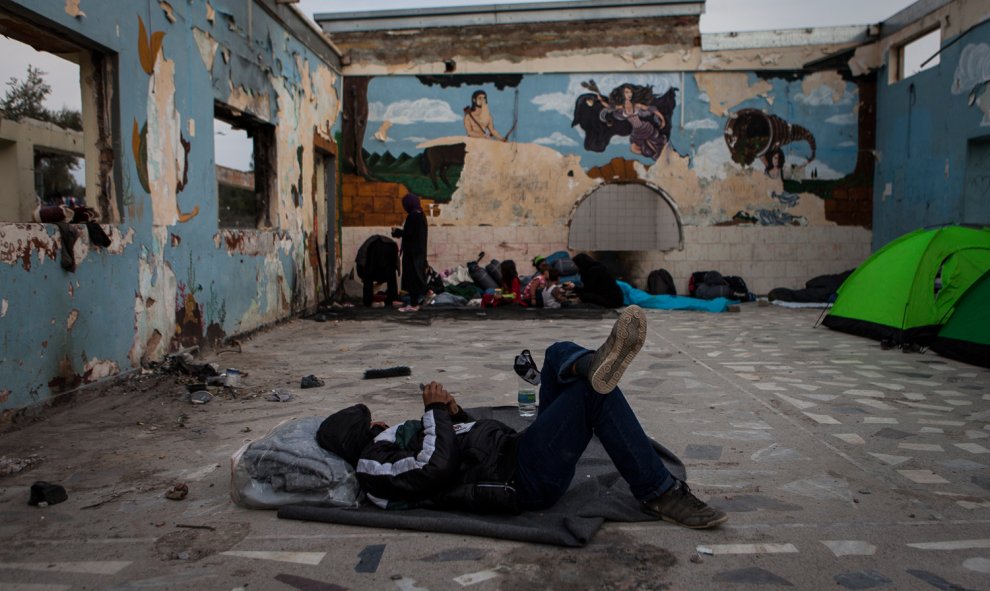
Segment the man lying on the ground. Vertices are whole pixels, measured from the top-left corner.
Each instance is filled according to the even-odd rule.
[[[356,466],[358,481],[370,500],[383,509],[425,506],[488,513],[515,513],[548,508],[564,495],[574,477],[576,464],[593,436],[597,436],[644,511],[687,528],[710,528],[727,521],[727,515],[696,498],[685,483],[675,478],[663,464],[617,384],[646,339],[646,318],[642,309],[631,305],[621,314],[604,344],[594,352],[571,342],[556,342],[546,350],[542,372],[538,416],[526,430],[518,432],[496,420],[473,420],[440,383],[432,382],[423,388],[424,413],[421,420],[410,420],[390,428],[371,423],[369,410],[358,404],[328,417],[316,435],[320,445]]]

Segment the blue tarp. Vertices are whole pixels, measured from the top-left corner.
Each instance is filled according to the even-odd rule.
[[[672,310],[689,310],[713,312],[725,312],[730,305],[738,304],[738,301],[725,298],[718,298],[707,300],[685,296],[653,295],[633,287],[622,281],[617,281],[618,285],[622,291],[625,305],[637,305],[644,308]]]

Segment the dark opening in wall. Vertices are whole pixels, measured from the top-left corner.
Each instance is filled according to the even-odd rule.
[[[218,219],[220,228],[266,228],[271,226],[272,191],[275,185],[275,131],[273,126],[221,103],[216,103],[214,123],[214,150],[218,191]]]
[[[0,91],[0,177],[6,181],[0,184],[0,221],[21,222],[32,220],[35,209],[41,205],[87,206],[95,210],[101,222],[116,223],[120,221],[120,203],[116,188],[119,183],[114,168],[115,159],[112,120],[116,57],[76,32],[64,30],[54,23],[37,20],[27,12],[23,16],[0,8],[0,79],[6,84]]]

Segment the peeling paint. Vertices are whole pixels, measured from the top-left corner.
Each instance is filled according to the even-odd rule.
[[[134,298],[134,336],[131,348],[128,354],[132,367],[139,367],[143,360],[161,358],[167,350],[167,345],[175,329],[175,306],[160,303],[174,302],[177,291],[177,281],[171,265],[158,259],[155,254],[142,247],[142,251],[139,261],[139,271],[138,286]],[[160,254],[161,245],[157,249]]]
[[[223,229],[214,235],[214,243],[218,249],[225,244],[228,255],[255,256],[265,256],[275,253],[281,253],[287,256],[292,250],[295,242],[287,232],[261,232],[230,229]]]
[[[72,309],[69,314],[66,322],[67,330],[70,331],[72,330],[79,316],[79,309]]]
[[[750,85],[748,73],[709,73],[699,72],[694,74],[695,79],[700,89],[710,97],[709,110],[715,115],[724,116],[734,107],[747,100],[769,92],[773,90],[772,84],[765,80],[759,80],[754,84]]]
[[[232,81],[228,80],[228,88],[229,92],[226,102],[230,106],[238,110],[251,113],[264,121],[270,120],[270,101],[268,93],[255,93],[241,85],[235,85]],[[229,60],[229,52],[225,57],[225,61]]]
[[[212,72],[216,54],[219,44],[215,38],[208,32],[198,28],[193,28],[193,36],[198,48],[201,59],[207,71]]]
[[[65,5],[65,10],[66,14],[75,18],[83,18],[87,15],[82,11],[80,5],[82,0],[66,0]]]
[[[117,255],[122,254],[127,246],[133,244],[135,231],[133,227],[127,229],[126,234],[121,234],[119,226],[103,226],[105,230],[111,238],[112,241],[110,246],[105,249],[108,253]]]
[[[206,13],[206,19],[212,26],[215,22],[215,10],[209,1],[205,3]]]
[[[148,140],[148,176],[153,212],[153,224],[161,226],[174,225],[178,220],[177,185],[181,183],[185,174],[186,154],[182,146],[181,131],[181,115],[175,105],[175,62],[163,57],[156,62],[153,74],[149,81],[147,114]]]
[[[32,269],[32,253],[37,252],[37,263],[43,263],[46,259],[55,261],[60,247],[58,239],[47,232],[44,226],[37,224],[5,224],[0,227],[0,262],[14,265],[19,262],[26,272]]]
[[[276,321],[284,315],[290,308],[291,295],[285,278],[283,265],[276,255],[268,255],[264,260],[263,268],[258,275],[257,290],[249,308],[241,318],[238,327],[238,331],[248,331]]]
[[[91,359],[85,364],[82,379],[82,383],[90,383],[121,373],[118,364],[114,361],[109,360]]]
[[[7,299],[3,298],[0,302],[0,319],[6,316],[8,309],[9,303]]]
[[[820,87],[824,86],[828,88],[832,91],[832,103],[837,104],[843,97],[846,90],[846,83],[838,73],[834,71],[823,71],[814,73],[805,77],[802,81],[802,93],[806,96],[810,96],[816,92]]]
[[[158,4],[171,24],[176,22],[176,18],[173,7],[167,1],[161,0]]]
[[[0,404],[2,404],[6,402],[9,398],[12,392],[10,389],[2,389],[4,390],[0,390]]]
[[[566,222],[566,214],[577,200],[602,181],[590,178],[581,168],[579,157],[564,155],[554,149],[536,144],[497,142],[464,136],[452,136],[424,142],[417,147],[463,143],[467,146],[464,169],[450,203],[443,206],[443,221],[476,223],[479,219],[494,225],[560,225]],[[511,201],[505,199],[505,187],[512,187],[513,195]]]
[[[781,208],[781,203],[772,196],[783,192],[782,180],[771,178],[754,168],[740,168],[732,162],[724,142],[715,142],[711,153],[695,155],[695,168],[689,167],[690,158],[680,156],[672,150],[665,150],[657,164],[647,169],[638,162],[636,167],[642,179],[664,190],[675,200],[684,224],[702,226],[731,220],[740,211]],[[802,194],[796,205],[786,212],[805,219],[810,225],[835,225],[826,219],[824,201],[812,194]]]

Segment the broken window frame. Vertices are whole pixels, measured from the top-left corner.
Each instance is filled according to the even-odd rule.
[[[99,223],[122,224],[122,197],[118,188],[122,186],[121,172],[115,164],[115,154],[119,153],[120,140],[118,130],[113,124],[119,114],[118,57],[116,53],[79,33],[43,18],[17,5],[0,1],[0,17],[6,21],[4,26],[0,26],[0,34],[31,47],[37,51],[50,54],[78,65],[83,127],[83,151],[78,156],[85,161],[85,205],[97,211]],[[28,204],[22,187],[18,186],[16,192],[18,219],[2,219],[0,223],[32,222],[31,213],[39,203],[36,196]],[[70,53],[56,49],[55,45],[70,45],[75,51]],[[32,160],[32,175],[31,193],[34,194],[34,163]],[[38,148],[49,151],[50,146],[39,144]]]
[[[239,130],[244,130],[253,141],[254,187],[254,213],[255,219],[253,225],[233,224],[224,218],[224,206],[221,202],[220,187],[220,180],[218,175],[215,184],[217,190],[218,226],[222,229],[270,229],[275,215],[272,209],[276,201],[274,194],[277,181],[276,134],[275,126],[219,101],[214,101],[214,120],[218,119]],[[214,162],[216,167],[216,148],[214,146]]]
[[[920,73],[938,65],[940,61],[938,51],[941,51],[942,36],[941,35],[941,26],[937,24],[935,26],[925,29],[893,47],[890,55],[893,56],[895,63],[891,66],[892,83],[908,79]],[[905,73],[905,63],[906,65],[905,53],[912,46],[922,41],[934,33],[938,34],[938,49],[936,53],[930,56],[926,56],[927,63],[919,69],[909,74]]]

